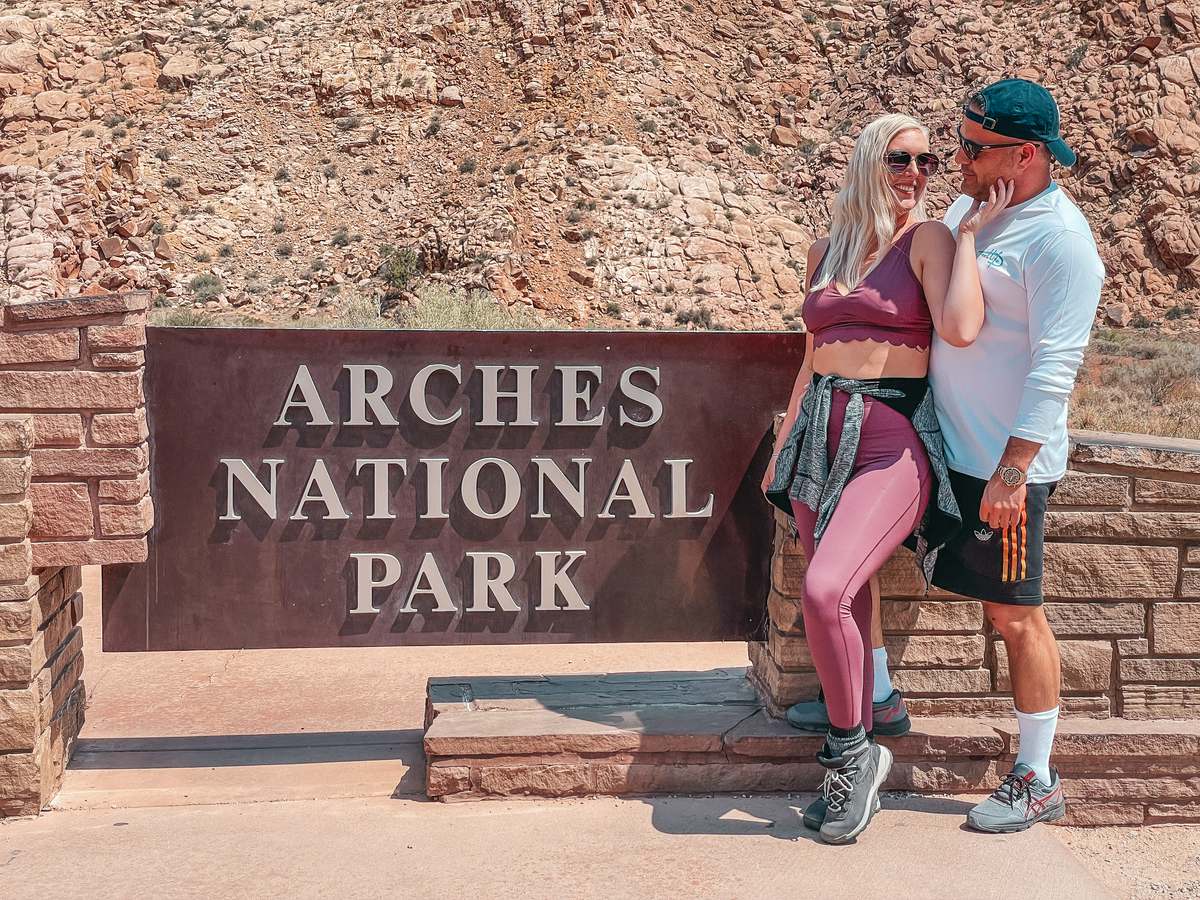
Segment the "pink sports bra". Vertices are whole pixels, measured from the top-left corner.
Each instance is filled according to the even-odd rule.
[[[881,261],[847,294],[841,294],[832,281],[821,290],[808,293],[802,307],[802,316],[807,330],[813,334],[815,347],[834,342],[870,340],[921,350],[929,349],[932,339],[932,320],[922,286],[910,265],[909,252],[918,225],[911,228],[897,240]]]

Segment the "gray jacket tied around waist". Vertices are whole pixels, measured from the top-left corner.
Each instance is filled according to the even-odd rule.
[[[819,543],[851,474],[858,451],[865,409],[864,397],[887,399],[905,397],[904,391],[883,386],[876,380],[862,380],[826,375],[820,377],[805,393],[794,425],[778,454],[773,478],[766,495],[771,502],[792,516],[792,499],[805,503],[817,515],[813,539]],[[910,419],[927,453],[934,481],[933,493],[924,515],[913,535],[917,563],[928,587],[938,550],[961,526],[961,514],[951,489],[943,449],[943,443],[931,393],[927,387]],[[833,389],[848,393],[850,398],[845,411],[841,436],[832,465],[828,461],[828,431]]]

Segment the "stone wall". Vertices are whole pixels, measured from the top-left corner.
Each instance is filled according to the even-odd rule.
[[[146,536],[153,522],[143,381],[147,293],[132,292],[28,301],[1,306],[0,335],[0,816],[36,813],[55,794],[83,719],[85,697],[82,680],[80,566],[145,561]]]
[[[1059,641],[1063,662],[1063,708],[1068,717],[1158,719],[1200,719],[1200,442],[1081,432],[1073,435],[1069,472],[1053,497],[1047,519],[1045,610]],[[904,691],[913,714],[923,716],[1010,716],[1012,707],[1004,645],[984,622],[981,603],[933,589],[925,598],[910,552],[902,550],[885,566],[881,580],[885,636],[897,686]],[[806,562],[799,543],[789,539],[786,516],[778,514],[766,641],[752,643],[753,677],[773,714],[816,693],[817,680],[803,635],[800,600]]]
[[[0,415],[0,816],[34,814],[54,796],[83,721],[85,701],[81,631],[78,624],[82,614],[81,579],[79,566],[34,568],[34,556],[29,533],[33,516],[29,495],[34,439],[33,419],[29,416]]]
[[[149,489],[147,429],[143,390],[146,292],[134,292],[33,301],[5,306],[0,341],[0,412],[31,413],[36,441],[32,450],[32,542],[34,568],[61,566],[137,562],[146,559],[146,536],[154,518]]]

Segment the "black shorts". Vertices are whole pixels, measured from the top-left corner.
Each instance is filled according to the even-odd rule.
[[[1027,484],[1025,523],[1002,530],[994,530],[979,519],[979,509],[987,481],[950,470],[950,483],[962,515],[962,529],[939,550],[931,582],[938,588],[984,601],[1015,605],[1039,605],[1043,602],[1042,585],[1045,517],[1047,502],[1058,483]]]

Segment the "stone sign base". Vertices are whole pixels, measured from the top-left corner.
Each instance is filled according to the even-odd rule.
[[[431,679],[428,685],[425,738],[428,796],[444,800],[531,797],[817,790],[824,772],[814,759],[821,738],[802,734],[767,713],[743,668],[703,672]],[[1071,801],[1067,825],[1137,825],[1161,822],[1200,822],[1200,721],[1066,719],[1060,725],[1055,758]],[[1018,746],[1015,720],[915,718],[913,732],[900,739],[884,739],[897,758],[886,789],[936,794],[989,792],[1010,767]]]

